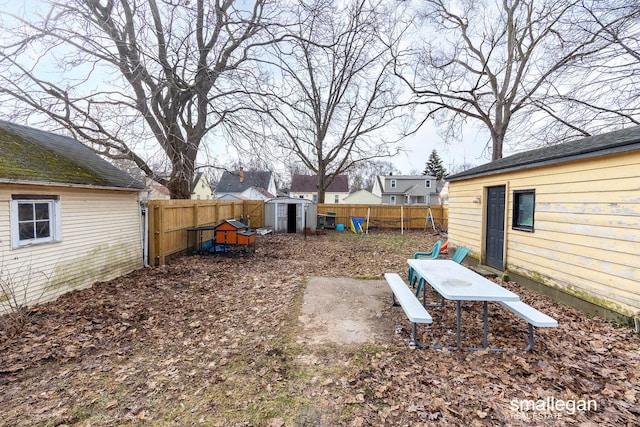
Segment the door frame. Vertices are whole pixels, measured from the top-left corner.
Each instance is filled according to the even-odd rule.
[[[492,185],[484,186],[482,199],[486,201],[482,210],[482,222],[481,245],[482,250],[481,261],[483,265],[495,268],[488,265],[487,260],[488,249],[487,246],[487,241],[489,214],[489,196],[488,198],[489,188],[504,187],[505,192],[504,199],[504,206],[503,219],[504,219],[503,230],[502,266],[499,271],[505,271],[507,263],[507,246],[509,211],[508,207],[509,201],[509,182],[504,182],[502,183],[492,183]]]

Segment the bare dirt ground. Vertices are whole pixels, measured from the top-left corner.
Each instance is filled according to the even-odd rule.
[[[385,310],[391,302],[390,289],[384,280],[360,280],[342,277],[333,278],[325,277],[310,277],[306,286],[300,316],[301,330],[297,340],[302,343],[311,344],[333,343],[338,344],[351,344],[371,342],[380,343],[387,343],[392,340],[394,329],[388,318],[383,315]]]
[[[500,308],[492,309],[490,343],[508,350],[501,352],[440,351],[407,348],[410,325],[400,308],[384,304],[384,295],[375,293],[385,271],[406,275],[406,259],[417,250],[427,250],[438,236],[423,232],[373,232],[368,237],[338,232],[306,239],[296,235],[260,236],[254,258],[182,257],[171,261],[168,266],[140,270],[118,279],[64,295],[57,300],[34,308],[22,328],[0,331],[0,425],[13,426],[192,426],[392,426],[471,425],[636,426],[640,412],[637,405],[640,389],[640,337],[632,331],[580,313],[512,283],[502,283],[527,302],[559,320],[560,327],[538,330],[535,351],[523,354],[527,324]],[[419,329],[422,342],[453,343],[454,308],[430,310],[435,323]],[[481,305],[465,304],[463,315],[468,325],[481,323]],[[465,328],[462,340],[470,344],[481,342],[481,328]],[[320,306],[308,302],[313,292],[318,292]],[[337,308],[340,302],[354,303]]]

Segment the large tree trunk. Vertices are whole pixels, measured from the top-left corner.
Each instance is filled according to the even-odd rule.
[[[502,158],[503,154],[504,131],[491,130],[492,146],[492,161],[494,161]]]
[[[325,174],[326,172],[324,168],[320,168],[318,171],[317,178],[317,194],[318,196],[317,203],[324,203],[325,201],[326,179]]]
[[[186,142],[175,139],[172,142],[174,150],[171,157],[172,163],[172,172],[167,185],[170,192],[171,199],[191,199],[191,188],[195,173],[195,161],[198,150],[198,143],[194,142]]]

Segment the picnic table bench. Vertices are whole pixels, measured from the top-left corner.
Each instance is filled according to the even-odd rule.
[[[499,301],[500,304],[515,314],[521,317],[528,322],[528,333],[529,341],[524,350],[529,351],[533,348],[534,342],[534,326],[539,327],[557,327],[559,322],[546,314],[545,314],[521,301]]]
[[[424,347],[417,339],[417,323],[432,323],[432,318],[425,308],[400,276],[395,273],[385,273],[384,276],[393,293],[393,306],[397,305],[396,300],[403,309],[408,318],[413,324],[411,345],[415,346]]]

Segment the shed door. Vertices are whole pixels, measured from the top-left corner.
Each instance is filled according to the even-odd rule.
[[[297,213],[297,204],[288,204],[287,213],[287,233],[296,233]]]
[[[486,265],[503,271],[504,236],[505,216],[505,186],[488,187],[487,198],[487,207],[486,242]]]

